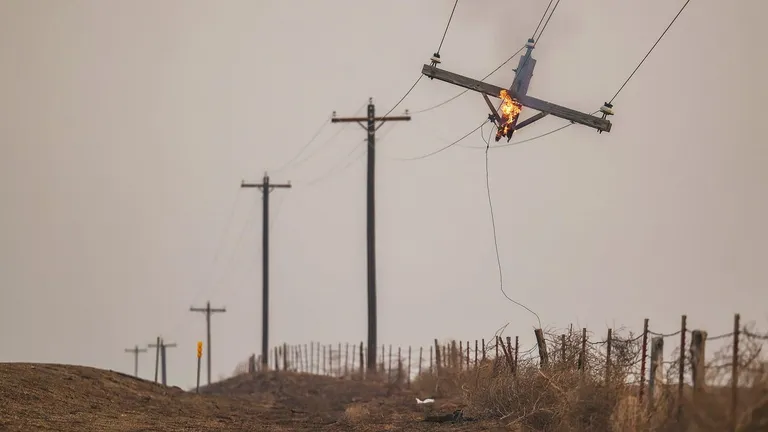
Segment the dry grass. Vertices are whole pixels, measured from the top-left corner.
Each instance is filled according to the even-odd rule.
[[[423,374],[414,381],[414,389],[423,394],[431,394],[438,398],[453,398],[462,400],[469,415],[501,421],[508,430],[569,432],[592,431],[638,432],[643,431],[731,431],[731,410],[730,363],[732,347],[724,347],[707,366],[707,387],[695,395],[690,386],[684,385],[682,399],[678,397],[678,360],[668,363],[666,383],[658,386],[652,403],[648,403],[647,389],[644,401],[640,404],[638,378],[640,372],[641,340],[630,335],[623,338],[613,337],[610,371],[606,367],[605,342],[588,343],[583,368],[579,369],[581,346],[581,334],[565,336],[547,335],[550,356],[548,365],[541,366],[537,351],[519,359],[514,371],[514,355],[510,361],[501,354],[497,360],[488,359],[474,367],[445,367],[435,374]],[[739,361],[738,416],[738,432],[768,431],[768,380],[758,342],[746,339],[741,342]],[[680,358],[676,352],[672,358]]]

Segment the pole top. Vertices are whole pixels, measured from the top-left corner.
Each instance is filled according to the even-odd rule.
[[[369,104],[372,104],[373,102],[373,98],[371,97],[369,97]]]

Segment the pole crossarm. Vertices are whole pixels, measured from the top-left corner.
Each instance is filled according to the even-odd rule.
[[[510,90],[444,70],[425,64],[422,70],[422,74],[430,78],[439,80],[489,96],[499,98],[502,90],[507,91],[511,97],[524,106],[550,115],[593,128],[601,132],[610,132],[612,123],[608,120],[529,96],[515,93],[514,90]],[[532,123],[528,122],[519,127]]]

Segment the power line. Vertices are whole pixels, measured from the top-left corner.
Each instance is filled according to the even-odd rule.
[[[439,53],[443,44],[444,41],[447,34],[448,29],[450,25],[455,11],[458,3],[458,0],[455,1],[455,2],[449,18],[448,22],[446,26],[438,48],[435,54],[438,58],[439,57]]]
[[[678,12],[647,53],[615,94],[608,103],[612,103],[613,101],[623,89],[654,49],[674,23],[686,7],[691,0],[686,0],[686,1]]]
[[[463,95],[469,91],[469,89],[465,89],[454,96],[442,102],[427,108],[419,110],[413,112],[413,114],[418,114],[430,111],[445,105]],[[482,82],[502,68],[525,49],[525,44],[522,47],[489,73],[481,79]],[[542,15],[532,37],[536,42],[533,44],[537,43],[536,34],[538,31],[548,12],[553,0],[550,0],[547,8]],[[548,18],[538,37],[540,38],[549,21]],[[557,6],[557,3],[552,11],[553,14]],[[439,54],[435,57],[439,58]],[[552,14],[548,16],[551,18]]]
[[[321,125],[312,136],[310,140],[303,146],[301,148],[291,159],[272,172],[277,172],[281,171],[292,164],[315,140],[326,127],[327,127],[330,116],[326,117]]]
[[[490,187],[489,162],[488,151],[490,147],[490,140],[493,133],[493,127],[487,140],[483,135],[482,138],[486,144],[485,157],[485,166],[486,188],[488,200],[490,217],[491,217],[493,239],[498,271],[500,292],[511,302],[523,308],[535,316],[539,324],[539,328],[541,328],[541,321],[539,315],[527,306],[511,298],[505,291],[504,286],[503,273],[499,250],[493,203]]]
[[[556,9],[560,2],[560,0],[558,0],[548,17],[537,38],[535,39],[534,46],[535,47],[544,32],[546,28]],[[547,10],[550,7],[548,6]],[[545,10],[545,14],[546,16],[546,12]],[[551,5],[551,0],[550,3]]]
[[[326,147],[337,138],[347,125],[341,128],[338,128],[335,133],[334,133],[321,144],[315,147],[315,149],[309,153],[306,157],[297,161],[293,164],[294,167],[301,165],[316,156],[320,150]],[[368,103],[364,103],[355,111],[355,115],[359,114],[365,107]],[[317,134],[316,135],[304,148],[306,148],[316,138]],[[326,123],[332,118],[333,114],[331,116],[325,119]],[[293,160],[295,160],[304,150],[300,151]],[[290,164],[287,164],[279,169],[281,170]],[[325,125],[319,129],[323,130],[326,125]]]
[[[460,138],[441,148],[432,152],[417,157],[411,158],[394,158],[397,160],[407,161],[420,160],[432,156],[441,152],[457,144],[462,141],[468,137],[472,134],[481,129],[484,124],[489,120],[485,119],[482,123],[472,130]]]
[[[548,5],[538,24],[531,37],[533,39],[534,39],[543,21],[546,16],[546,14],[549,9],[551,5],[553,0],[550,0]]]
[[[466,89],[452,97],[442,102],[430,107],[420,110],[414,111],[413,114],[418,114],[422,113],[427,112],[440,107],[454,100],[468,92],[470,90]],[[521,52],[526,46],[522,46],[518,51],[513,54],[493,70],[484,77],[482,79],[483,81],[492,75],[500,69],[507,64]]]
[[[339,164],[334,165],[333,167],[321,175],[309,181],[303,182],[307,188],[309,187],[322,182],[332,176],[333,174],[343,172],[350,166],[361,159],[365,155],[365,151],[363,151],[350,161],[343,165]],[[360,144],[368,140],[363,140],[356,144],[341,161],[345,161],[351,156],[362,148],[365,148]]]

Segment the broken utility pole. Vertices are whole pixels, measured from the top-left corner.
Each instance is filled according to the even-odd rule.
[[[190,307],[190,311],[195,312],[201,312],[205,313],[206,318],[207,346],[207,369],[208,385],[212,384],[211,383],[211,358],[212,354],[211,345],[211,313],[222,313],[226,312],[226,308],[211,308],[210,301],[207,301],[205,308],[200,308]]]
[[[375,117],[375,107],[370,97],[366,117],[357,117],[337,118],[334,110],[331,123],[346,123],[353,122],[357,123],[367,131],[367,201],[366,205],[367,225],[367,290],[368,312],[368,351],[367,366],[369,371],[376,371],[377,327],[376,280],[375,235],[375,133],[386,121],[410,121],[411,117],[406,109],[406,114],[402,116],[380,117]]]
[[[533,39],[529,39],[526,45],[527,52],[521,57],[512,85],[507,89],[437,68],[441,60],[437,57],[433,57],[431,65],[423,65],[422,74],[432,79],[438,79],[482,94],[491,110],[489,118],[497,124],[498,130],[496,142],[504,135],[510,141],[513,131],[531,124],[547,115],[551,115],[596,129],[599,133],[611,131],[611,122],[605,118],[613,114],[612,105],[606,102],[600,110],[602,117],[597,117],[526,95],[532,76],[536,61],[531,55],[535,44]],[[518,124],[517,120],[523,106],[540,112]],[[488,96],[502,99],[502,114],[500,117]]]
[[[138,377],[138,357],[140,353],[144,353],[147,352],[147,349],[139,349],[138,345],[137,345],[133,348],[129,349],[125,349],[125,352],[134,354],[134,373],[135,377]]]
[[[290,182],[283,184],[276,184],[270,183],[270,177],[265,172],[262,183],[249,183],[241,182],[241,188],[257,188],[261,189],[263,198],[263,222],[262,245],[262,341],[261,357],[263,370],[268,370],[269,345],[268,343],[269,327],[269,196],[273,189],[278,188],[291,188]]]
[[[165,343],[161,337],[157,337],[157,344],[149,344],[148,347],[151,348],[156,348],[156,360],[155,379],[155,383],[157,383],[158,377],[158,357],[160,360],[162,371],[162,384],[167,386],[166,363],[166,348],[176,347],[176,343]]]

